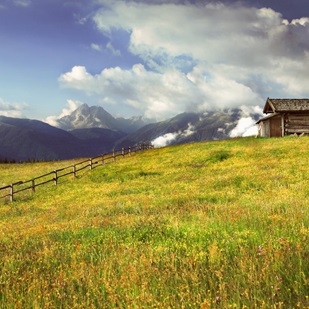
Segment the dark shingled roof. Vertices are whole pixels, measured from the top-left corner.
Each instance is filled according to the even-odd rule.
[[[272,99],[268,98],[264,107],[263,113],[270,113],[296,111],[308,111],[309,113],[309,99]]]

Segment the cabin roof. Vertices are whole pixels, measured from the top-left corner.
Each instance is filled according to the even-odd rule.
[[[272,99],[268,98],[266,101],[263,112],[267,114],[270,113],[286,112],[307,111],[309,112],[309,99]]]

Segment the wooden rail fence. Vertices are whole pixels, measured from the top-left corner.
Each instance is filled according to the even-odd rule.
[[[111,153],[104,154],[91,158],[85,160],[77,163],[70,166],[55,170],[48,173],[31,179],[26,181],[21,181],[15,182],[3,187],[0,187],[0,191],[6,191],[5,195],[0,196],[0,200],[1,198],[9,198],[12,203],[14,200],[14,196],[18,193],[22,192],[26,190],[32,190],[32,192],[35,192],[37,187],[43,185],[53,182],[54,186],[59,183],[59,179],[66,176],[71,175],[75,178],[77,177],[77,173],[87,168],[91,170],[96,166],[103,165],[116,161],[116,158],[120,156],[123,157],[127,156],[131,156],[131,153],[151,149],[154,147],[150,144],[142,144],[133,147],[123,148],[120,150],[115,150]]]

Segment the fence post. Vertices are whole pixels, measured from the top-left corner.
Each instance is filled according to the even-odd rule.
[[[54,170],[54,185],[57,185],[58,178],[57,174],[57,170]]]
[[[124,148],[122,148],[122,157],[124,157]]]
[[[89,161],[90,170],[92,170],[92,164],[93,166],[92,162],[92,158],[90,158]]]
[[[14,191],[13,184],[11,184],[10,187],[10,195],[9,193],[10,197],[10,201],[13,202],[14,200]]]
[[[131,156],[131,147],[129,145],[128,152],[129,156]]]
[[[33,178],[31,182],[32,182],[32,192],[35,192],[35,181]]]
[[[74,163],[73,168],[73,175],[75,179],[76,177],[76,166]]]

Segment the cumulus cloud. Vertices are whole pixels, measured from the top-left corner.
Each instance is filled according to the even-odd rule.
[[[24,110],[27,109],[27,105],[24,103],[10,103],[1,98],[0,99],[0,115],[10,117],[14,117],[19,118],[17,117],[22,117],[23,113]]]
[[[169,117],[186,110],[189,104],[198,105],[203,98],[202,92],[189,80],[185,73],[175,70],[168,70],[163,73],[146,70],[146,69],[141,63],[133,66],[130,70],[124,70],[119,67],[107,69],[104,69],[100,74],[94,75],[89,74],[85,67],[74,67],[71,72],[68,72],[60,76],[59,80],[63,87],[69,87],[85,91],[88,95],[97,94],[106,97],[113,98],[114,101],[121,102],[143,112],[146,117],[161,119],[167,116]]]
[[[91,75],[87,73],[86,68],[82,66],[74,66],[72,69],[72,71],[65,74],[59,79],[62,81],[64,81],[69,83],[73,82],[71,83],[82,81],[89,81],[93,78],[92,77]]]
[[[299,19],[295,19],[291,21],[291,25],[300,25],[305,27],[309,22],[309,18],[307,17],[303,17]]]
[[[115,101],[132,107],[144,113],[146,117],[151,118],[162,119],[173,116],[184,111],[197,111],[210,110],[215,108],[236,107],[242,104],[256,104],[262,101],[250,88],[231,80],[226,79],[216,74],[213,75],[211,80],[207,81],[201,72],[195,71],[187,74],[175,69],[167,69],[163,72],[158,72],[147,70],[141,63],[133,66],[130,70],[124,70],[119,67],[107,69],[104,69],[100,74],[94,75],[89,74],[85,67],[73,67],[71,71],[60,76],[59,80],[62,86],[81,90],[90,95],[94,94],[104,96],[104,98],[111,98]]]
[[[63,117],[69,115],[79,107],[82,103],[82,102],[70,100],[67,100],[67,107],[63,108],[63,109],[60,114],[61,115],[55,116],[49,116],[45,119],[43,121],[53,126],[58,127],[59,125],[58,120]]]
[[[309,95],[308,85],[309,81],[308,71],[309,67],[309,19],[305,17],[291,22],[283,19],[280,13],[268,8],[259,9],[239,4],[207,3],[201,1],[196,4],[185,1],[178,1],[154,3],[138,1],[118,1],[100,0],[102,7],[94,14],[93,19],[98,29],[111,38],[115,32],[124,31],[129,37],[129,51],[141,59],[140,63],[136,63],[131,69],[117,67],[107,68],[95,75],[88,73],[86,67],[78,66],[60,76],[59,81],[62,86],[79,90],[91,95],[99,95],[102,101],[109,99],[117,104],[130,106],[144,113],[146,117],[166,118],[184,111],[201,111],[229,107],[264,105],[266,96],[295,97],[305,97]],[[117,52],[111,44],[106,47],[116,54]]]

